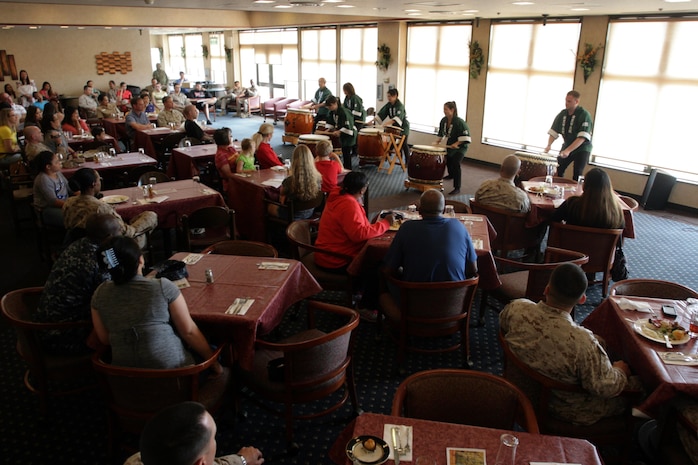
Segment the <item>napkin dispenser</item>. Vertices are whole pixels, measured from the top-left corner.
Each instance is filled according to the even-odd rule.
[[[166,260],[154,266],[154,270],[156,271],[156,278],[166,278],[173,282],[188,277],[188,274],[185,262],[177,260]]]

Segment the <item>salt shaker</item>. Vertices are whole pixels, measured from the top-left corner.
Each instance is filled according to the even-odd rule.
[[[213,274],[212,269],[206,269],[205,271],[205,275],[207,284],[210,284],[214,282]]]
[[[516,451],[519,441],[517,437],[511,434],[505,434],[500,435],[500,444],[495,461],[495,465],[514,465],[516,455]]]

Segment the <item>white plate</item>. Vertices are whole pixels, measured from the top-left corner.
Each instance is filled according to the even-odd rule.
[[[555,193],[554,189],[548,188],[549,187],[535,186],[527,186],[525,189],[527,192],[535,194],[544,194]]]
[[[361,463],[367,465],[379,465],[388,460],[390,450],[388,445],[382,439],[375,436],[363,435],[351,439],[346,446],[346,452],[349,459],[353,461],[355,459]],[[363,447],[362,442],[370,438],[374,440],[376,444],[376,449],[372,451],[368,451]]]
[[[129,197],[125,195],[109,195],[102,198],[102,201],[108,204],[119,204],[124,203],[129,201]]]
[[[664,344],[665,342],[663,335],[659,332],[653,329],[655,327],[646,319],[639,319],[633,322],[633,329],[642,336],[652,341]],[[690,341],[690,337],[687,331],[684,338],[677,340],[669,339],[670,343],[674,345],[680,344],[684,344]]]

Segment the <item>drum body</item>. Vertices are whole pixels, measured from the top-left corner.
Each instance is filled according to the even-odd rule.
[[[386,133],[391,133],[395,135],[402,135],[403,131],[401,127],[395,126],[384,126],[383,128]]]
[[[521,166],[517,180],[517,186],[522,181],[526,181],[534,177],[545,176],[547,175],[547,166],[552,166],[556,169],[558,164],[556,157],[545,154],[541,154],[526,152],[515,152],[515,154],[521,161]]]
[[[299,135],[312,133],[313,126],[314,122],[312,114],[309,110],[301,109],[287,109],[287,113],[284,121],[285,129],[285,133],[288,135]]]
[[[446,168],[446,149],[443,147],[414,145],[412,149],[407,168],[409,180],[416,183],[440,185]]]
[[[330,140],[329,136],[324,135],[312,134],[301,134],[298,139],[298,144],[303,144],[308,146],[314,158],[317,154],[316,149],[316,145],[321,141],[325,140],[326,141]]]
[[[379,164],[384,152],[382,140],[382,129],[378,128],[363,128],[359,131],[358,138],[358,151],[359,163],[360,165],[369,164]]]

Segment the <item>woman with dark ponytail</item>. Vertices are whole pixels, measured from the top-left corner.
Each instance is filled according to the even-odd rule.
[[[165,278],[157,279],[146,278],[142,275],[144,260],[140,249],[133,239],[125,237],[113,237],[98,250],[98,261],[101,267],[108,271],[113,279],[97,287],[92,299],[92,318],[95,331],[101,342],[112,347],[112,364],[122,366],[156,369],[171,369],[195,364],[196,360],[187,346],[204,359],[210,358],[213,352],[205,338],[191,318],[184,298],[175,284]],[[216,363],[212,367],[213,373],[220,374],[222,370],[220,364]]]

